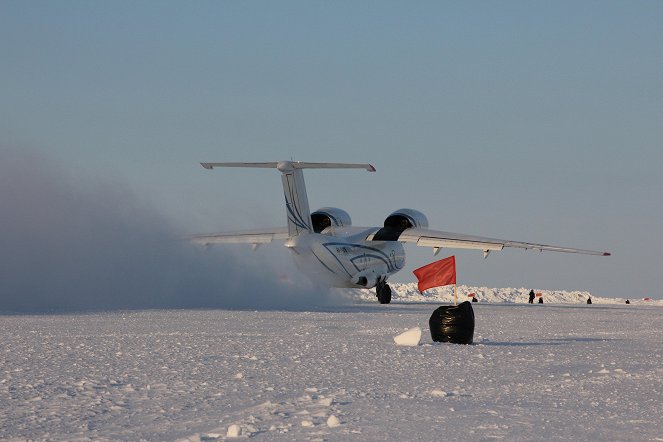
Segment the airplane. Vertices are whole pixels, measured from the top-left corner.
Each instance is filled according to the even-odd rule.
[[[387,279],[405,266],[405,251],[402,243],[410,243],[425,247],[432,247],[435,256],[442,248],[482,250],[485,259],[492,251],[499,251],[505,248],[514,248],[608,256],[610,252],[603,252],[459,234],[428,229],[428,218],[418,210],[405,208],[394,211],[386,217],[382,227],[362,227],[352,226],[350,215],[340,208],[326,207],[310,212],[303,173],[303,169],[364,169],[370,172],[377,171],[371,164],[339,163],[317,163],[293,161],[246,163],[231,162],[213,163],[199,163],[207,170],[221,167],[262,168],[276,169],[281,173],[288,227],[196,235],[189,237],[192,242],[205,245],[224,243],[248,243],[254,247],[277,240],[282,240],[292,255],[298,267],[311,278],[325,283],[332,287],[374,289],[379,303],[386,304],[391,302],[392,292]]]

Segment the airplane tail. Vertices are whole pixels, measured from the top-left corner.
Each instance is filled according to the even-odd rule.
[[[375,172],[375,168],[369,164],[339,163],[315,163],[283,161],[279,162],[247,163],[234,163],[230,162],[218,163],[200,163],[206,169],[212,169],[216,167],[277,168],[282,174],[282,182],[285,199],[288,224],[288,232],[290,237],[313,232],[309,206],[303,173],[303,169],[365,169],[370,172]]]

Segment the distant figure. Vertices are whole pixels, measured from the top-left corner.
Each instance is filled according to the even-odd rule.
[[[588,304],[592,304],[591,296],[590,298],[589,296],[586,302]]]
[[[532,304],[534,303],[535,294],[533,290],[532,289],[529,293],[529,303]]]
[[[538,303],[541,304],[543,303],[543,299],[544,298],[540,297]]]
[[[472,301],[470,302],[478,302],[477,298],[476,297],[472,297]]]
[[[626,304],[630,304],[630,302],[627,298],[626,303]]]

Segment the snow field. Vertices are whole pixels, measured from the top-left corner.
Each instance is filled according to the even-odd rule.
[[[232,440],[238,438],[262,440],[487,440],[655,440],[663,437],[663,381],[662,355],[663,325],[661,308],[632,305],[526,305],[475,303],[475,346],[432,343],[426,324],[437,304],[382,304],[362,302],[320,311],[305,312],[200,310],[124,312],[70,315],[0,316],[0,438],[46,440]],[[424,329],[419,346],[396,346],[392,337],[416,326]]]

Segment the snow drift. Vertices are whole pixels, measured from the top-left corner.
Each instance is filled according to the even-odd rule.
[[[585,304],[587,299],[591,296],[593,303],[606,304],[624,304],[627,298],[632,304],[645,305],[663,305],[663,300],[650,299],[646,300],[639,298],[628,297],[612,298],[596,296],[587,291],[571,291],[535,289],[536,293],[541,293],[545,304],[551,303],[556,304]],[[474,292],[478,302],[499,303],[528,303],[528,294],[531,288],[495,288],[457,285],[457,292],[458,303],[470,299],[469,295]],[[453,286],[439,287],[427,290],[422,294],[418,291],[416,283],[389,283],[392,288],[392,302],[401,303],[415,303],[419,302],[430,303],[454,303]],[[349,296],[368,301],[375,298],[374,292],[360,289],[348,290]]]

